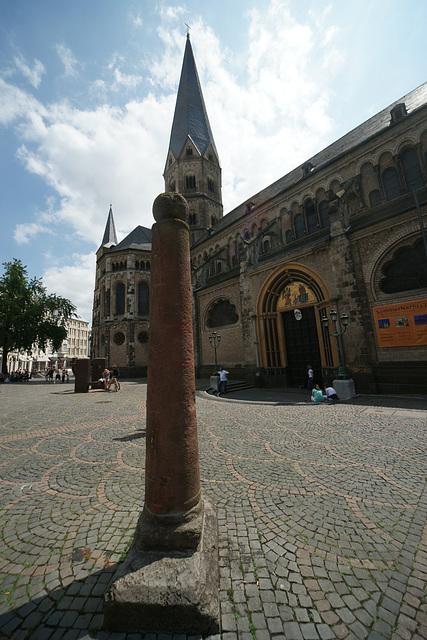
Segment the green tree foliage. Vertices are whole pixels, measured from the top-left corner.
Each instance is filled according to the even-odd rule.
[[[0,345],[3,349],[2,372],[7,373],[7,354],[14,349],[31,351],[33,344],[44,350],[49,342],[54,351],[58,350],[67,335],[67,322],[74,314],[76,308],[68,299],[60,297],[54,294],[48,294],[40,279],[34,278],[29,280],[26,268],[17,258],[12,261],[3,263],[4,273],[0,280]]]

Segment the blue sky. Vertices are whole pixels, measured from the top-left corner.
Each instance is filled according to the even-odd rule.
[[[222,167],[224,208],[227,212],[370,117],[427,80],[425,32],[427,4],[424,0],[287,0],[197,0],[162,2],[143,0],[0,0],[0,263],[19,257],[27,266],[30,276],[42,277],[49,291],[71,298],[84,318],[91,321],[96,251],[101,241],[109,207],[112,202],[119,240],[139,224],[152,227],[152,201],[164,188],[163,175],[188,24],[208,113]]]

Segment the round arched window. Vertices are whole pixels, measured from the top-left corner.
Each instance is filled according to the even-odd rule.
[[[113,340],[116,345],[122,345],[125,341],[125,335],[121,332],[119,331],[114,334],[114,336]]]
[[[148,343],[148,333],[145,331],[141,331],[138,335],[138,340],[141,344],[145,344]]]

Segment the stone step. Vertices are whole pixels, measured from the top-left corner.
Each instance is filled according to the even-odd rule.
[[[227,390],[226,394],[236,391],[253,388],[254,386],[244,381],[227,381]],[[212,395],[217,392],[217,389],[210,386],[206,391]],[[221,395],[225,395],[223,392]]]

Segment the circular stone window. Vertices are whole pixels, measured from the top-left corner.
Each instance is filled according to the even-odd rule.
[[[121,332],[116,332],[118,333],[115,333],[113,340],[116,345],[121,345],[124,343],[125,339],[125,335]]]
[[[143,331],[138,334],[138,341],[142,344],[146,344],[148,341],[148,333],[144,331]]]

